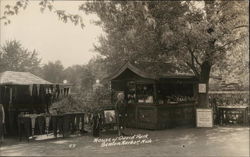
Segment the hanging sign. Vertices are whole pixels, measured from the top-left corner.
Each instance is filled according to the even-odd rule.
[[[199,108],[201,109],[196,109],[196,126],[199,127],[213,127],[213,113],[212,109],[203,109]]]
[[[206,84],[200,83],[199,86],[199,93],[206,93]]]

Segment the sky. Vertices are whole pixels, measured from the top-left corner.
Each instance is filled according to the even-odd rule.
[[[41,13],[38,3],[40,1],[34,1],[30,0],[28,7],[24,10],[21,9],[19,14],[11,17],[10,16],[11,24],[5,26],[1,20],[0,31],[0,45],[4,44],[8,40],[12,40],[14,39],[20,41],[24,48],[31,50],[37,50],[39,56],[42,60],[42,64],[46,64],[50,61],[60,60],[64,66],[66,69],[66,67],[78,64],[87,64],[90,59],[98,53],[94,51],[93,44],[98,44],[98,37],[103,33],[102,29],[98,26],[94,25],[91,21],[98,19],[96,15],[86,15],[82,12],[78,11],[78,6],[84,2],[77,1],[55,1],[53,6],[57,9],[61,10],[65,10],[70,13],[74,14],[78,14],[82,16],[84,20],[85,28],[81,29],[80,25],[76,26],[71,22],[65,23],[59,20],[56,14],[47,10],[43,13]],[[6,0],[1,0],[1,15],[3,15],[4,6],[7,4],[12,4],[16,1]]]

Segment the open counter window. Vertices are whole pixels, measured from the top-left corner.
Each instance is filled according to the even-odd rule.
[[[128,82],[127,83],[127,101],[129,104],[134,103],[153,103],[153,84],[136,83],[135,81],[130,81]]]
[[[158,94],[159,100],[159,104],[178,104],[178,103],[194,101],[193,84],[183,83],[164,83],[159,86]]]
[[[134,81],[129,81],[127,84],[127,90],[128,88],[127,95],[127,102],[130,103],[135,103],[136,101],[136,85]]]
[[[153,95],[154,91],[153,84],[138,84],[136,85],[137,101],[139,103],[153,103]]]

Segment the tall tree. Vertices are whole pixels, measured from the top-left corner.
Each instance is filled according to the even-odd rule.
[[[100,80],[105,79],[103,78],[107,77],[107,70],[105,66],[106,63],[104,59],[100,56],[96,56],[94,57],[90,60],[86,66],[88,67],[93,75],[95,80],[98,80],[96,79]]]
[[[72,66],[71,66],[65,69],[63,72],[66,80],[73,85],[72,90],[72,92],[79,93],[81,89],[81,83],[82,75],[84,67],[85,66],[78,65],[74,65]]]
[[[107,67],[109,71],[113,71],[115,67],[125,61],[159,62],[166,63],[171,62],[177,65],[181,65],[181,70],[185,66],[190,68],[200,82],[207,84],[207,90],[205,94],[199,94],[199,104],[203,107],[207,106],[208,99],[207,94],[211,69],[216,66],[223,65],[227,56],[231,52],[231,48],[244,41],[248,36],[248,6],[248,1],[230,1],[208,0],[206,1],[171,1],[157,2],[143,1],[131,2],[111,1],[107,2],[97,1],[82,4],[79,8],[87,13],[96,13],[100,19],[97,24],[101,25],[106,33],[100,40],[100,45],[96,46],[96,50],[105,57]],[[16,15],[19,9],[26,5],[26,0],[19,0],[15,6],[6,6],[5,16],[0,19],[6,20],[8,15]],[[70,20],[74,23],[82,23],[78,16],[67,15],[64,11],[54,10],[62,20],[66,22]],[[51,2],[47,0],[41,0],[41,9],[48,8],[53,11],[53,6]]]
[[[88,92],[92,90],[92,87],[95,82],[95,77],[93,73],[89,67],[88,66],[84,66],[81,74],[81,90],[84,92]]]
[[[232,52],[232,48],[240,44],[246,44],[245,40],[248,36],[248,14],[247,10],[248,6],[246,1],[204,1],[204,8],[199,10],[191,10],[190,14],[191,13],[197,12],[202,14],[202,18],[198,21],[194,20],[188,20],[188,25],[189,29],[185,29],[185,30],[181,35],[185,37],[181,41],[182,44],[179,46],[188,53],[187,57],[190,57],[185,59],[186,63],[194,72],[199,79],[201,83],[205,83],[207,86],[207,92],[204,94],[200,94],[199,98],[199,102],[202,106],[206,106],[208,102],[208,98],[207,93],[209,89],[209,83],[210,73],[213,66],[218,66],[224,68],[226,68],[224,63],[227,58]],[[179,53],[183,55],[183,52]]]
[[[15,40],[11,41],[7,41],[0,49],[0,72],[7,71],[7,70],[14,71],[22,71],[31,72],[35,74],[38,74],[40,70],[40,64],[41,60],[42,59],[38,58],[38,52],[37,54],[36,50],[30,51],[27,49],[23,48],[20,42]]]
[[[199,106],[206,107],[208,103],[208,88],[211,69],[214,65],[223,64],[223,61],[230,52],[231,48],[240,43],[248,36],[248,7],[248,1],[203,1],[202,2],[190,1],[183,2],[179,1],[149,2],[102,2],[98,1],[88,3],[81,6],[81,9],[88,13],[96,13],[102,20],[98,22],[107,34],[100,39],[100,45],[96,46],[96,50],[102,55],[106,57],[106,61],[112,65],[118,65],[124,61],[133,61],[144,60],[154,62],[171,62],[175,64],[187,66],[192,70],[201,83],[207,84],[206,93],[199,95]]]
[[[65,80],[65,77],[63,72],[64,70],[64,68],[62,64],[62,63],[58,60],[54,62],[49,62],[43,66],[43,78],[53,83],[63,83],[63,80]]]

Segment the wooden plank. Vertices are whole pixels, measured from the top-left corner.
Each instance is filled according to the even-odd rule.
[[[190,103],[191,104],[185,103],[184,104],[170,105],[165,105],[139,104],[141,105],[135,104],[130,104],[128,109],[129,113],[128,117],[128,126],[130,127],[134,127],[146,129],[163,129],[176,127],[181,126],[195,126],[195,108],[194,104]]]

